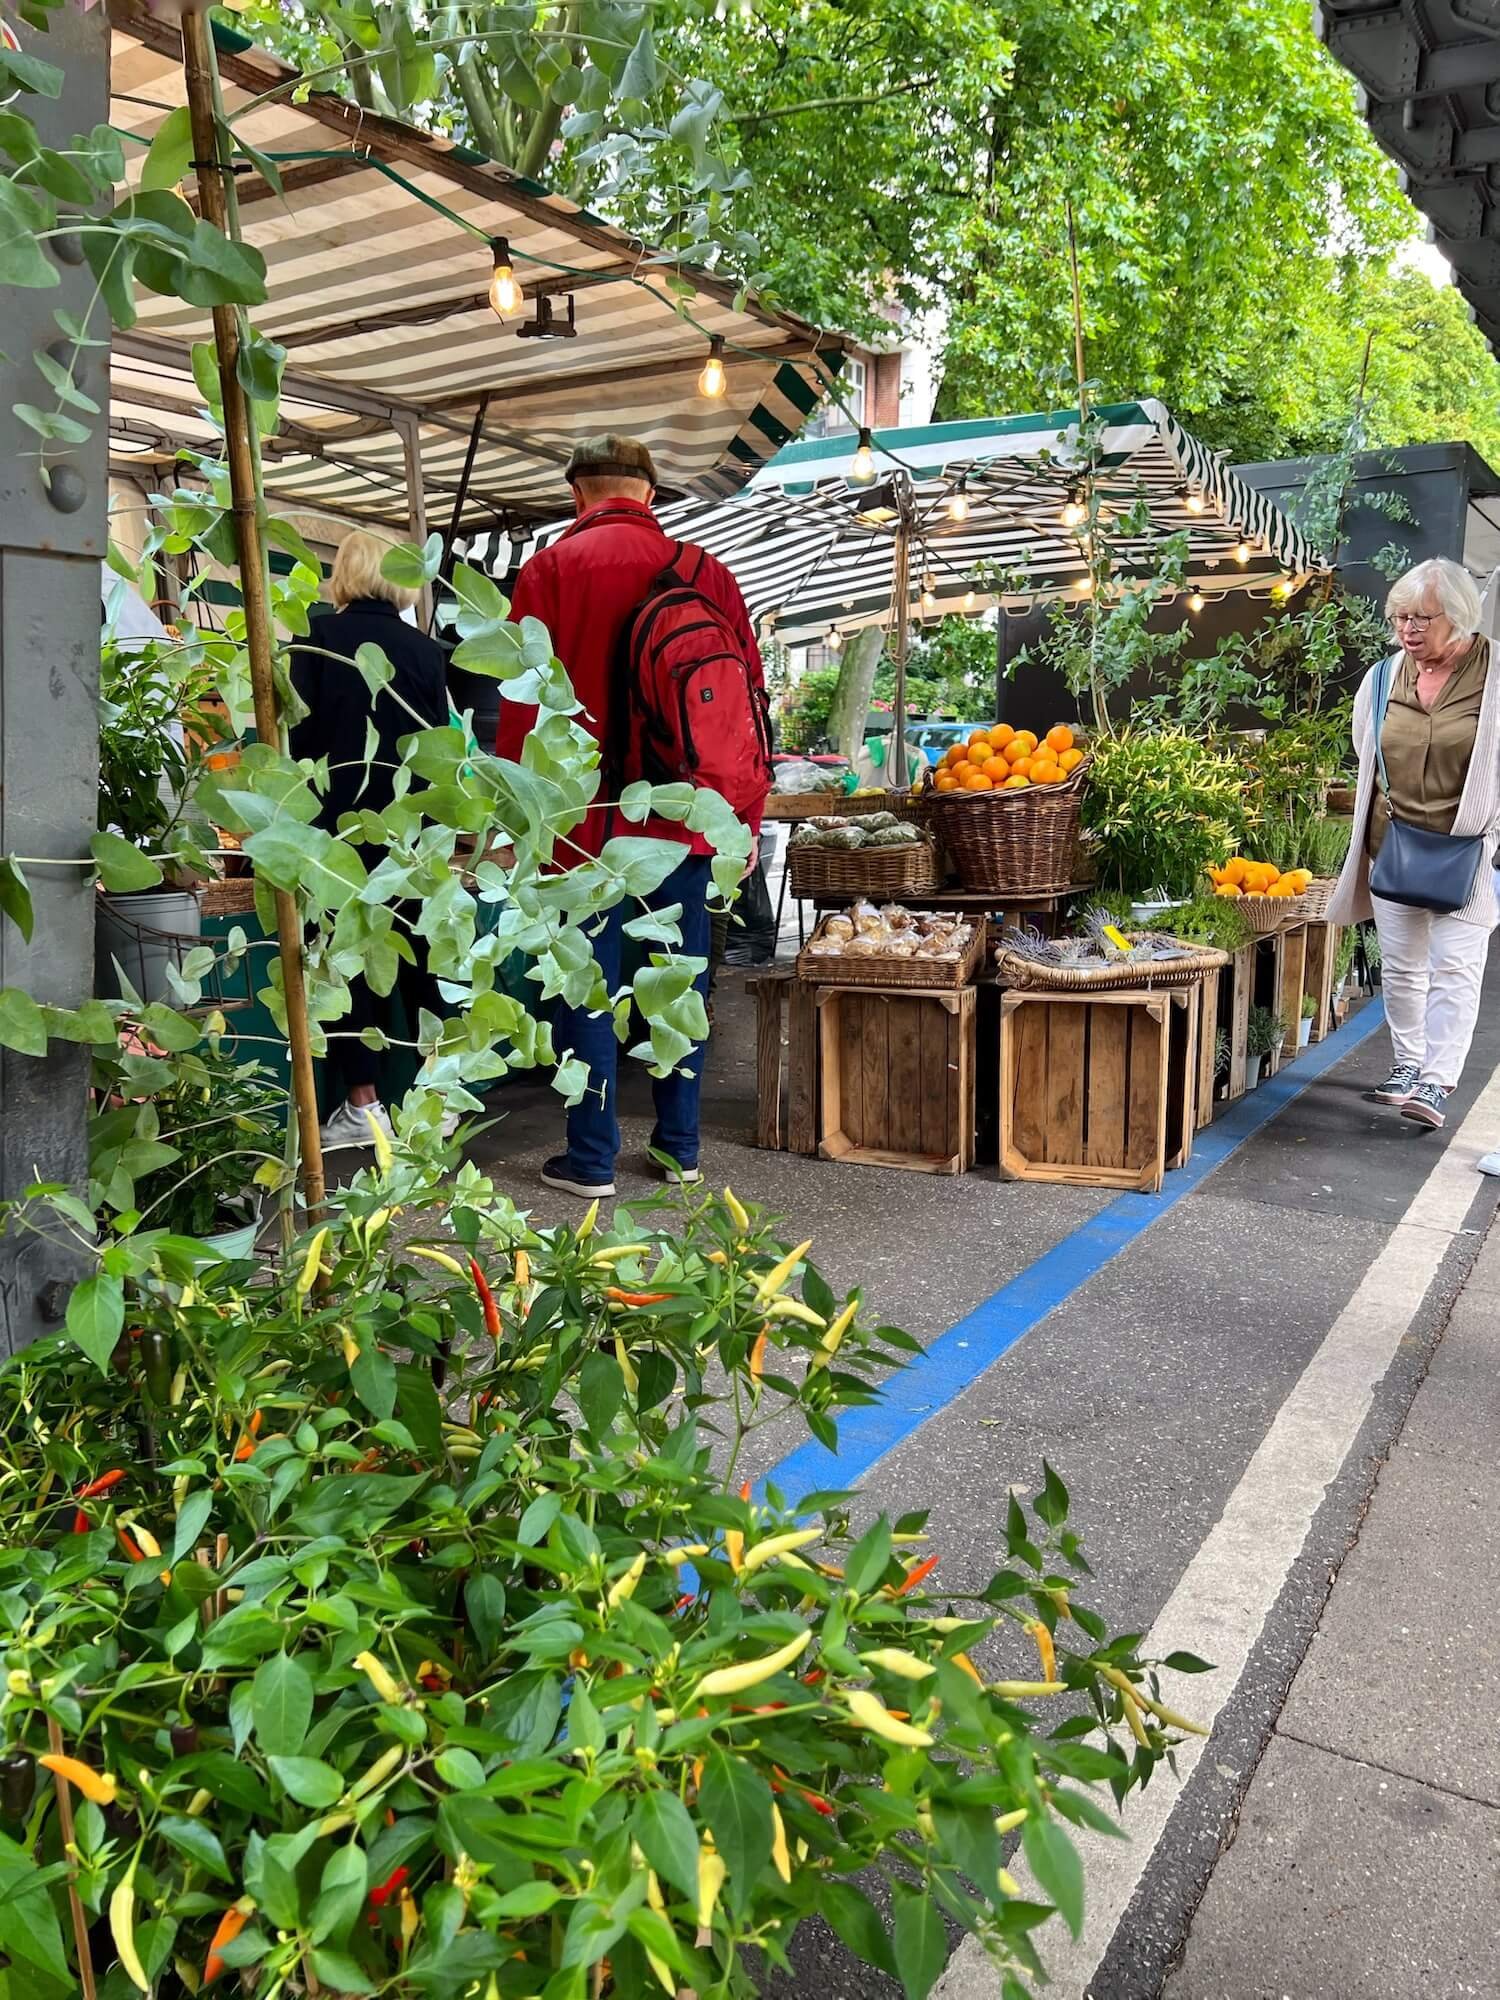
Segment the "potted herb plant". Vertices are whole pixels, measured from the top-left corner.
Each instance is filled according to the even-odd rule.
[[[1297,1046],[1299,1051],[1307,1048],[1310,1043],[1311,1032],[1317,1011],[1317,1004],[1313,995],[1305,994],[1302,1000],[1300,1017],[1297,1034]]]
[[[1261,1006],[1250,1008],[1247,1025],[1247,1088],[1255,1088],[1260,1084],[1266,1059],[1282,1046],[1286,1038],[1286,1027],[1272,1009]]]

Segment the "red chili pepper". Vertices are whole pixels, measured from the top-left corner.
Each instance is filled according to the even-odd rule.
[[[368,1900],[370,1905],[377,1908],[383,1907],[395,1897],[408,1879],[409,1871],[405,1866],[397,1866],[383,1883],[369,1890]]]
[[[133,1562],[145,1561],[144,1552],[125,1528],[118,1528],[117,1537],[123,1552]]]
[[[83,1534],[91,1531],[92,1524],[89,1517],[82,1509],[77,1509],[74,1514],[72,1526],[72,1532],[76,1534]]]
[[[739,1489],[739,1497],[742,1502],[749,1503],[751,1496],[751,1484],[749,1480],[745,1480],[741,1485]]]
[[[674,1607],[674,1613],[679,1614],[696,1602],[695,1596],[690,1592],[679,1597]]]
[[[940,1557],[934,1554],[912,1568],[894,1589],[892,1595],[898,1598],[905,1595],[919,1584],[937,1567]]]
[[[629,1292],[613,1286],[606,1288],[606,1300],[632,1307],[640,1307],[665,1302],[671,1299],[674,1295],[668,1292]]]
[[[105,1473],[82,1486],[78,1491],[77,1497],[81,1500],[93,1498],[109,1491],[127,1477],[124,1469],[116,1468]]]
[[[836,1816],[835,1809],[830,1802],[811,1792],[803,1791],[801,1795],[805,1803],[821,1816],[832,1819]]]
[[[499,1309],[487,1280],[476,1259],[470,1256],[468,1262],[475,1290],[481,1305],[486,1329],[494,1340],[500,1340],[502,1333]]]

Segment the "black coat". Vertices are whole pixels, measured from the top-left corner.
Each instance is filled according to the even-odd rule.
[[[341,610],[313,620],[307,647],[293,648],[290,678],[310,714],[290,731],[290,751],[295,758],[328,758],[330,782],[318,823],[333,832],[341,814],[360,808],[382,811],[394,797],[393,768],[399,761],[397,743],[423,726],[446,726],[450,713],[444,651],[435,640],[411,626],[384,600],[360,599]],[[373,697],[352,661],[358,648],[366,643],[380,647],[394,670],[391,686]],[[366,727],[373,717],[379,740],[367,783],[363,783]],[[394,689],[422,722],[390,695]]]

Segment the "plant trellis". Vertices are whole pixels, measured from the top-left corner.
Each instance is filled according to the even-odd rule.
[[[774,620],[777,637],[793,646],[891,618],[898,557],[895,516],[871,523],[870,510],[891,478],[910,481],[909,611],[913,620],[1004,605],[1015,610],[1078,592],[1088,570],[1079,538],[1061,516],[1082,473],[1075,411],[881,431],[873,439],[874,479],[856,480],[858,442],[852,435],[789,445],[760,470],[747,493],[722,503],[684,502],[659,510],[668,533],[709,549],[732,567],[754,616]],[[1158,402],[1149,400],[1101,408],[1104,431],[1093,469],[1094,492],[1111,515],[1121,515],[1143,500],[1149,508],[1148,532],[1131,540],[1109,531],[1121,579],[1152,573],[1160,541],[1180,532],[1189,538],[1184,590],[1204,595],[1288,593],[1322,564],[1288,517],[1237,477]],[[488,537],[475,548],[498,575],[562,532],[565,522],[523,538]],[[952,506],[961,493],[963,518],[955,520]]]

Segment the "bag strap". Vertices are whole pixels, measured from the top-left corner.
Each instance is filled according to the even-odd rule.
[[[1381,740],[1393,686],[1395,667],[1399,655],[1390,655],[1382,661],[1376,671],[1376,682],[1372,701],[1375,753],[1382,792],[1389,798],[1389,786]]]

